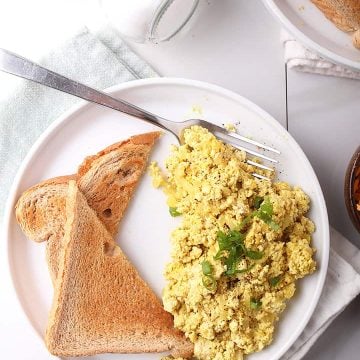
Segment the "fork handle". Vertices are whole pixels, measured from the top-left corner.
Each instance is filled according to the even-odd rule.
[[[167,129],[165,125],[167,121],[164,119],[138,107],[122,100],[117,99],[101,91],[95,89],[76,81],[70,79],[55,72],[45,68],[29,60],[7,50],[0,48],[0,70],[58,90],[75,96],[91,102],[99,104],[141,119],[161,127]]]

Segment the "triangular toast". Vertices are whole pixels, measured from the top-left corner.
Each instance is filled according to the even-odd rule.
[[[175,356],[189,356],[192,352],[192,346],[179,331],[174,329],[172,316],[164,310],[157,297],[142,279],[117,245],[108,231],[90,207],[74,181],[70,181],[66,206],[66,219],[65,232],[53,302],[45,338],[47,347],[52,354],[62,356],[77,356],[108,352],[118,353],[159,352],[171,350]]]
[[[89,204],[96,212],[99,218],[114,237],[117,233],[119,224],[139,180],[146,166],[149,155],[156,140],[160,137],[160,132],[151,132],[133,136],[126,140],[109,146],[95,155],[86,158],[79,168],[78,174],[50,179],[40,183],[25,191],[19,199],[16,206],[16,218],[26,236],[36,242],[47,241],[46,256],[51,277],[54,283],[58,270],[58,259],[64,232],[65,216],[65,197],[68,181],[72,179],[77,179],[78,186],[84,194]]]

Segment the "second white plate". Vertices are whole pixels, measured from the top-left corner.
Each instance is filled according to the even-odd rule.
[[[285,29],[308,48],[323,57],[328,59],[333,62],[346,66],[355,70],[360,70],[360,50],[356,49],[352,44],[351,35],[340,30],[330,21],[323,14],[310,0],[262,0],[269,10],[281,23]]]

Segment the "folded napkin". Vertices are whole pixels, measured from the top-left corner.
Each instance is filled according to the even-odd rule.
[[[2,179],[2,185],[0,189],[0,201],[4,203],[17,168],[33,143],[48,125],[78,100],[72,96],[26,81],[21,81],[20,86],[8,98],[0,100],[0,175]],[[77,35],[49,54],[41,61],[42,65],[75,79],[100,89],[129,80],[146,77],[153,77],[157,74],[125,45],[114,30],[106,28],[95,34],[86,29],[82,29]],[[329,270],[323,294],[311,320],[303,333],[283,358],[296,360],[304,356],[311,346],[332,321],[360,291],[360,251],[334,230],[330,230],[332,246],[330,257]]]
[[[284,45],[284,52],[285,62],[289,68],[305,72],[314,73],[318,74],[356,79],[360,79],[360,72],[354,71],[340,65],[335,64],[321,57],[310,50],[306,49],[305,47],[283,30],[281,34],[281,39]]]
[[[14,92],[8,98],[1,96],[0,101],[0,176],[2,184],[0,191],[0,203],[5,204],[7,194],[17,169],[33,143],[48,126],[53,121],[73,105],[80,100],[75,97],[22,79]],[[96,34],[92,34],[87,28],[80,29],[77,35],[61,44],[60,48],[53,50],[41,60],[41,65],[74,79],[96,88],[103,89],[127,81],[141,78],[158,76],[142,59],[135,55],[121,39],[115,30],[107,27],[99,30]],[[0,72],[0,84],[6,81],[18,81],[15,77]],[[0,217],[4,208],[0,207]]]
[[[360,292],[360,250],[339,233],[331,227],[330,235],[331,245],[328,272],[323,291],[318,304],[313,315],[305,329],[299,338],[283,357],[282,360],[299,360],[304,356],[319,337],[331,323],[345,308]]]

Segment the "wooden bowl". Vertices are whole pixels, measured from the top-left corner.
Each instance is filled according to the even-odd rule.
[[[346,206],[350,217],[355,227],[360,234],[360,212],[357,208],[357,206],[360,202],[358,199],[355,199],[355,190],[360,191],[360,146],[359,146],[352,157],[348,166],[345,178],[344,189],[344,193]]]

